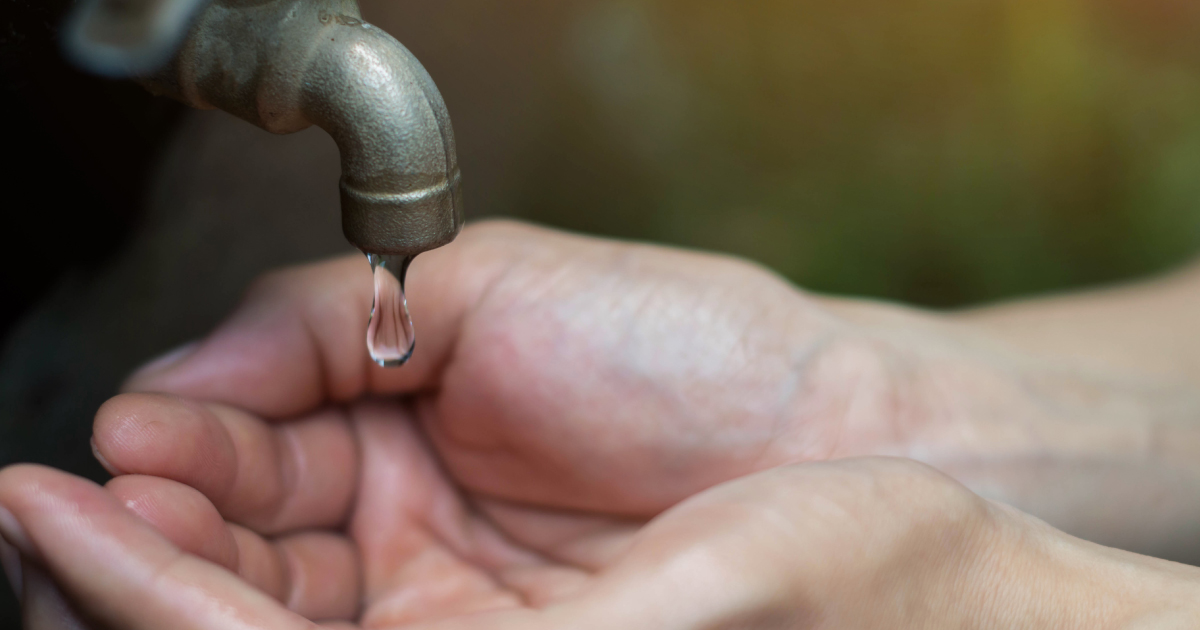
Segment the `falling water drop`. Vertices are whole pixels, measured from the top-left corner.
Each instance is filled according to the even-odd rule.
[[[397,367],[403,365],[411,358],[415,345],[415,339],[411,317],[407,305],[404,290],[406,273],[413,257],[366,254],[371,265],[374,279],[374,302],[367,330],[367,345],[371,358],[382,367]]]

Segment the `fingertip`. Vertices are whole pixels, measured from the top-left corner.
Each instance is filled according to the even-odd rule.
[[[28,515],[51,505],[67,502],[83,506],[95,505],[95,492],[100,490],[98,485],[88,480],[48,467],[36,464],[15,464],[0,470],[0,535],[24,555],[39,559],[41,551],[30,534],[27,519]]]
[[[70,484],[75,478],[55,469],[38,464],[21,463],[7,466],[0,470],[0,530],[4,531],[6,537],[10,530],[14,530],[21,525],[13,514],[20,511],[21,501],[29,495],[38,495],[48,488],[53,488],[64,483]],[[21,548],[20,541],[9,539],[11,543]]]
[[[106,489],[131,511],[153,526],[166,538],[182,550],[235,571],[238,565],[238,549],[232,533],[213,504],[200,492],[184,484],[162,478],[140,475],[125,475],[114,478],[105,485]]]
[[[40,477],[44,474],[58,472],[52,468],[38,464],[28,463],[17,463],[0,468],[0,494],[5,488],[19,487]]]
[[[232,483],[232,477],[237,473],[236,452],[232,439],[221,422],[207,405],[168,395],[139,393],[120,395],[106,402],[97,412],[92,439],[94,453],[105,468],[115,476],[130,474],[149,475],[183,482],[211,498],[219,499]]]
[[[89,440],[91,450],[94,457],[101,466],[111,475],[115,477],[121,474],[119,470],[114,467],[104,456],[98,448],[94,434]]]

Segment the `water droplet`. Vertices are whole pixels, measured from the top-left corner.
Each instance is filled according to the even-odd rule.
[[[374,280],[374,300],[371,317],[367,329],[367,345],[371,358],[382,367],[397,367],[403,365],[411,358],[415,345],[415,339],[412,321],[408,310],[404,288],[406,274],[413,257],[366,254],[371,264]]]

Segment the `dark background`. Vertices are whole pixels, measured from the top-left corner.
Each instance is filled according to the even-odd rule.
[[[363,0],[364,17],[394,34],[423,60],[443,92],[455,122],[470,217],[506,215],[597,234],[724,251],[759,260],[806,288],[949,307],[1133,278],[1175,266],[1200,251],[1200,5],[1190,0],[853,0],[831,4],[811,0]],[[247,281],[267,268],[347,251],[338,225],[336,148],[319,129],[275,137],[219,112],[193,112],[128,84],[84,76],[60,60],[56,38],[65,0],[0,0],[0,142],[4,150],[0,283],[0,464],[37,460],[103,481],[88,447],[91,415],[136,364],[210,329],[236,302]],[[12,603],[0,607],[0,627],[18,627]]]

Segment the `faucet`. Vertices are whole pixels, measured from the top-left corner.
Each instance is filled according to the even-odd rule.
[[[292,133],[315,124],[330,133],[340,151],[342,173],[340,183],[343,233],[351,244],[368,254],[410,257],[453,241],[463,224],[460,176],[453,132],[447,108],[431,77],[412,54],[390,35],[363,21],[355,0],[87,0],[65,22],[63,42],[67,56],[90,71],[109,76],[135,78],[154,94],[169,96],[199,109],[221,109],[273,133]]]

